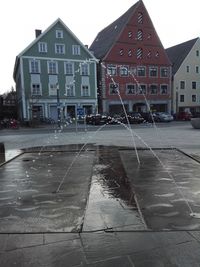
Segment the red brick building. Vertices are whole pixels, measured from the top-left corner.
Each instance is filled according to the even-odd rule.
[[[91,45],[90,49],[100,61],[98,68],[98,85],[99,107],[99,112],[119,113],[123,112],[120,97],[121,97],[127,111],[139,111],[146,112],[150,110],[171,112],[171,63],[159,38],[156,32],[149,15],[142,1],[137,1],[129,10],[99,33]]]

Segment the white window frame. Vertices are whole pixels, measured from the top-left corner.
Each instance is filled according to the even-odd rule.
[[[64,64],[64,69],[65,75],[74,75],[74,62],[69,61],[65,61]]]
[[[152,77],[150,78],[154,77],[153,78],[158,77],[158,67],[156,66],[150,66],[149,69],[149,77]],[[155,71],[156,75],[152,75],[152,73],[154,73]]]
[[[63,30],[56,30],[56,38],[59,39],[63,39]]]
[[[81,68],[80,72],[82,76],[89,76],[90,74],[89,68],[89,64],[85,62],[84,62],[80,64],[80,70]]]
[[[180,94],[179,97],[179,101],[180,103],[184,103],[185,101],[185,94]],[[183,95],[184,101],[181,101],[181,98]]]
[[[47,64],[48,74],[58,74],[58,65],[57,61],[47,61]],[[54,66],[51,64],[56,64]]]
[[[136,84],[130,83],[128,84],[126,84],[126,95],[136,95]],[[133,88],[128,88],[128,87],[132,87]]]
[[[38,42],[38,49],[39,53],[47,53],[47,43],[45,42]]]
[[[65,54],[65,44],[60,43],[56,43],[55,46],[55,54]]]
[[[144,66],[137,66],[137,76],[140,77],[146,77],[146,67]],[[139,75],[139,71],[144,71],[144,75]]]
[[[90,97],[90,88],[89,84],[82,84],[81,87],[81,96],[84,97]],[[89,93],[85,94],[84,89],[84,88],[85,87],[87,87],[87,92]]]
[[[119,84],[117,83],[110,83],[109,86],[109,95],[118,95],[117,89],[119,92]]]
[[[72,54],[75,55],[80,55],[81,53],[80,45],[72,45]]]
[[[65,84],[66,97],[75,97],[75,85],[73,84]]]
[[[168,78],[169,76],[169,68],[167,67],[161,67],[160,70],[160,77],[163,78]]]
[[[37,73],[35,74],[41,73],[40,64],[40,60],[32,59],[30,60],[29,61],[29,72],[32,73]]]
[[[184,80],[180,80],[180,89],[183,90],[186,88],[186,82]],[[182,88],[181,84],[184,84],[184,88]]]
[[[138,96],[139,95],[146,95],[147,93],[147,85],[145,84],[140,84],[137,89]],[[146,88],[142,88],[143,87],[144,87]],[[144,90],[145,89],[145,93]]]
[[[117,66],[115,65],[111,65],[111,64],[107,66],[107,74],[110,76],[116,76],[117,74]]]
[[[125,66],[120,66],[120,76],[123,77],[128,77],[129,75],[129,67],[124,65]]]
[[[31,83],[31,96],[41,96],[42,95],[41,84],[42,83]],[[39,88],[33,88],[33,85],[39,85]]]

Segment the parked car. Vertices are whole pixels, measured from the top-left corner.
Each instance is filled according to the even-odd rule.
[[[191,112],[187,112],[183,111],[184,112],[180,112],[176,114],[176,119],[179,120],[183,120],[187,121],[191,120],[192,116]]]
[[[155,112],[154,114],[153,112],[153,117],[155,122],[170,122],[174,120],[174,117],[168,113],[164,112]]]
[[[89,114],[91,115],[87,115],[86,118],[86,122],[87,124],[98,125],[104,124],[108,123],[110,118],[109,117],[109,116],[102,114]]]
[[[128,123],[127,119],[128,119],[130,124],[138,123],[136,124],[142,123],[144,122],[144,118],[142,117],[140,113],[136,112],[130,112],[132,113],[127,113],[127,116],[123,116],[122,121],[124,123]]]

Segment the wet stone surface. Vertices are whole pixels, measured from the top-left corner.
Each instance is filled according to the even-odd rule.
[[[177,150],[165,149],[150,150],[138,149],[140,161],[139,165],[134,150],[120,147],[95,146],[91,144],[86,146],[76,145],[29,149],[16,158],[0,167],[0,233],[33,233],[56,232],[71,232],[116,231],[199,230],[200,226],[200,216],[199,212],[200,202],[200,163]]]

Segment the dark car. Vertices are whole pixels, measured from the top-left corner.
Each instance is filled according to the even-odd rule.
[[[132,113],[127,113],[127,116],[124,115],[122,121],[122,122],[127,124],[129,120],[130,125],[131,124],[135,124],[133,123],[137,124],[142,123],[145,121],[141,114],[137,112],[130,112]]]
[[[101,114],[90,114],[92,115],[87,115],[86,118],[86,123],[89,124],[96,125],[100,125],[105,124],[109,122],[109,116]]]

